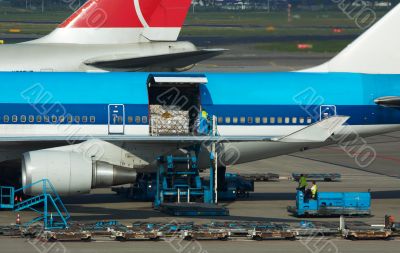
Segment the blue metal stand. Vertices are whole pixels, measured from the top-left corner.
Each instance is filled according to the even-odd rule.
[[[156,194],[154,206],[158,207],[168,199],[168,202],[184,202],[188,203],[194,200],[203,199],[203,203],[213,204],[212,191],[207,186],[203,186],[198,167],[197,156],[197,152],[193,152],[184,156],[174,156],[170,155],[166,157],[161,157],[157,160],[159,162],[156,180],[157,180],[156,187]],[[212,170],[210,170],[210,176],[213,174]],[[210,182],[210,186],[212,186],[212,182]]]
[[[213,204],[214,200],[212,191],[214,186],[214,180],[210,180],[210,185],[208,186],[203,185],[199,172],[197,157],[197,152],[191,152],[184,156],[174,156],[170,155],[165,158],[161,157],[158,159],[159,165],[158,165],[156,189],[155,208],[166,201],[166,198],[175,200],[175,202],[181,202],[181,198],[185,198],[186,202],[190,202],[195,199],[203,198],[203,203]],[[210,167],[210,178],[214,178],[214,170]]]
[[[0,209],[13,209],[14,207],[14,187],[0,187]]]
[[[12,187],[0,187],[1,208],[13,209],[16,212],[28,209],[32,210],[40,214],[38,217],[21,226],[28,226],[36,222],[43,221],[44,227],[46,229],[62,229],[68,227],[68,220],[70,219],[70,215],[54,187],[48,179],[41,180],[16,190]],[[34,187],[38,185],[42,187],[42,194],[30,198],[20,202],[14,202],[15,196],[22,195],[23,191],[26,189]],[[38,209],[42,206],[42,210]]]

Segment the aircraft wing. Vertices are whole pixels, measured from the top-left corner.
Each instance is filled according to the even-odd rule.
[[[202,61],[219,55],[226,51],[225,49],[202,49],[204,50],[199,50],[167,54],[138,57],[135,55],[119,55],[105,56],[85,61],[84,64],[98,68],[108,70],[131,71],[137,71],[145,69],[181,69],[186,70],[187,67]]]
[[[386,97],[382,97],[375,99],[375,103],[381,106],[388,107],[395,107],[400,108],[400,96],[384,96]]]
[[[346,116],[333,116],[328,118],[327,118],[317,122],[298,131],[281,138],[277,138],[273,139],[274,141],[285,142],[294,142],[298,143],[303,142],[316,142],[316,143],[320,142],[324,142],[330,137],[334,135],[339,129],[350,117]]]
[[[81,142],[91,140],[99,140],[111,142],[128,142],[132,141],[137,142],[156,143],[183,144],[185,145],[194,143],[215,142],[223,143],[232,142],[269,142],[302,143],[320,143],[324,142],[336,132],[349,118],[348,116],[333,116],[315,123],[288,135],[280,137],[272,136],[138,136],[120,135],[98,136],[30,136],[0,137],[0,142],[54,142],[58,141]]]

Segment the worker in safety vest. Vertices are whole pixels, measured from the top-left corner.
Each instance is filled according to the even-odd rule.
[[[200,114],[200,121],[199,128],[198,132],[201,134],[207,135],[208,134],[210,129],[209,128],[208,113],[203,109]]]
[[[201,116],[202,118],[207,120],[208,118],[208,113],[203,109],[201,113]]]
[[[299,182],[297,190],[299,190],[303,192],[304,194],[308,185],[307,180],[304,174],[301,174],[298,182]]]
[[[315,181],[312,181],[311,193],[311,197],[312,199],[316,199],[318,192],[318,186],[317,186]]]

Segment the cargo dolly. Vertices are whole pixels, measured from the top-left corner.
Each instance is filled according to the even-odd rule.
[[[253,240],[257,241],[264,240],[294,240],[302,238],[325,238],[329,237],[334,238],[340,237],[351,240],[372,240],[391,239],[395,235],[393,227],[390,228],[384,225],[369,225],[363,222],[352,221],[344,225],[344,219],[341,218],[340,224],[331,222],[319,222],[301,221],[299,225],[293,225],[264,222],[244,222],[240,221],[220,222],[214,222],[206,224],[184,223],[158,223],[136,222],[129,226],[119,224],[114,224],[114,222],[103,222],[99,225],[89,224],[73,224],[67,229],[44,230],[36,225],[23,229],[13,226],[0,227],[0,231],[4,231],[3,236],[15,236],[37,238],[41,240],[52,241],[82,241],[103,240],[128,241],[145,240],[156,241],[161,240],[170,241],[175,239],[184,240]]]
[[[280,176],[279,174],[271,173],[240,173],[240,176],[247,180],[251,180],[255,182],[264,182],[275,181],[279,181]]]
[[[340,217],[340,222],[339,229],[341,232],[342,236],[344,239],[353,240],[378,240],[380,239],[387,240],[392,238],[393,232],[391,228],[389,228],[385,225],[379,226],[357,225],[349,225],[345,223],[345,220],[343,216]]]
[[[329,182],[336,181],[340,181],[341,179],[341,174],[337,173],[310,173],[308,174],[304,173],[304,174],[307,178],[307,180],[322,181]],[[293,180],[298,181],[299,181],[300,177],[301,177],[301,173],[292,173],[292,176]]]

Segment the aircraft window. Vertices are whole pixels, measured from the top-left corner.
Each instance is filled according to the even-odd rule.
[[[60,116],[59,118],[59,122],[62,123],[64,123],[65,119],[65,117],[64,116]]]
[[[275,117],[270,117],[270,122],[271,124],[275,124]]]
[[[297,117],[292,117],[292,124],[297,124]]]
[[[223,122],[223,117],[218,117],[218,124],[222,124]]]
[[[42,117],[43,116],[39,115],[36,117],[36,120],[39,124],[42,120]]]
[[[87,123],[88,121],[88,117],[86,116],[82,116],[82,121],[83,123]]]
[[[289,117],[285,117],[285,124],[289,124],[290,122],[290,118]]]
[[[131,124],[133,123],[133,117],[132,116],[128,116],[128,123]]]
[[[90,121],[91,123],[95,123],[95,116],[90,116]]]
[[[140,116],[136,116],[135,119],[135,121],[138,125],[140,122]]]
[[[3,122],[7,123],[8,121],[9,123],[9,116],[8,115],[4,115],[3,118]]]
[[[236,124],[238,123],[238,117],[233,117],[233,123]]]
[[[29,117],[29,122],[32,123],[34,122],[34,117],[35,116],[31,115]]]
[[[142,116],[142,123],[147,123],[147,116]]]
[[[312,121],[311,117],[307,117],[307,122],[308,124],[312,123]]]
[[[256,124],[260,124],[261,122],[261,118],[259,117],[255,117],[255,122]]]
[[[240,123],[243,124],[245,123],[245,117],[240,117]]]
[[[44,116],[44,122],[49,122],[49,116]]]
[[[263,117],[262,122],[263,120],[263,124],[267,124],[268,122],[268,117]]]
[[[225,123],[230,124],[231,120],[231,118],[229,117],[225,117]]]
[[[80,122],[80,116],[75,116],[75,122],[78,123]]]
[[[253,117],[248,117],[248,124],[252,124],[253,122]]]
[[[283,122],[283,118],[282,117],[278,117],[277,119],[277,123],[280,124],[284,123]]]
[[[72,123],[73,121],[73,117],[72,116],[68,116],[67,119],[68,123]]]
[[[51,118],[52,123],[57,123],[57,116],[53,115]]]
[[[12,122],[14,122],[14,123],[18,121],[18,117],[15,115],[13,115],[12,118]]]
[[[302,124],[304,124],[304,117],[300,117],[299,119],[299,123]]]
[[[26,122],[26,116],[25,115],[21,115],[20,120],[23,124],[24,123]]]

